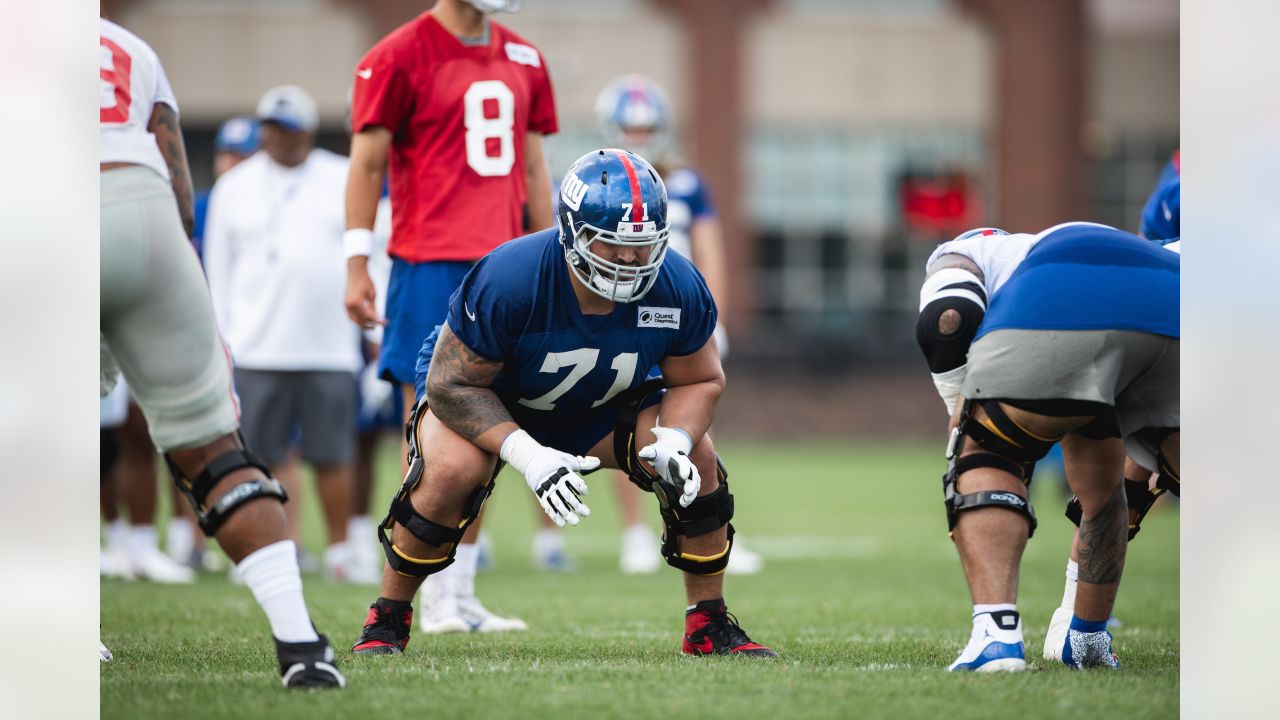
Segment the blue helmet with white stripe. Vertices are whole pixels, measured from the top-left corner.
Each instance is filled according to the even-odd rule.
[[[630,302],[640,299],[652,288],[666,254],[669,238],[667,215],[668,197],[663,181],[648,162],[633,152],[610,148],[590,152],[578,159],[570,168],[561,182],[557,207],[557,222],[566,259],[579,280],[595,293],[613,302]]]

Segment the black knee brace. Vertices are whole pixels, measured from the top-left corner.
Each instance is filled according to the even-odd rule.
[[[424,398],[415,407],[406,429],[409,445],[409,470],[401,487],[392,501],[387,515],[377,528],[377,534],[388,563],[395,572],[408,577],[425,577],[445,569],[453,562],[457,547],[467,527],[477,519],[485,501],[492,492],[501,463],[496,468],[488,483],[475,491],[468,500],[458,526],[454,527],[439,524],[423,516],[413,507],[410,497],[412,491],[420,482],[423,471],[423,458],[417,446],[415,429],[427,406]],[[416,558],[405,553],[391,541],[391,530],[397,522],[421,542],[433,546],[448,545],[449,549],[443,558]]]
[[[245,449],[234,449],[215,457],[193,481],[186,478],[167,453],[164,458],[175,483],[191,505],[197,517],[200,527],[207,536],[213,537],[232,513],[247,503],[262,497],[272,497],[285,504],[289,497],[280,482],[271,476],[269,467],[256,456]],[[247,480],[236,485],[227,492],[211,507],[206,505],[207,496],[221,480],[230,474],[246,467],[256,468],[262,472],[264,477]]]
[[[664,525],[662,555],[669,565],[685,572],[701,575],[719,574],[727,567],[733,544],[734,529],[730,521],[733,515],[733,498],[727,487],[727,470],[717,454],[717,476],[721,486],[716,491],[697,498],[686,508],[679,505],[680,491],[650,472],[638,458],[635,436],[639,407],[646,397],[663,389],[662,378],[654,378],[616,397],[619,406],[614,435],[615,459],[631,481],[643,490],[656,495]],[[726,546],[723,551],[710,556],[701,556],[680,552],[677,537],[693,538],[712,532],[727,526]]]
[[[1158,485],[1155,489],[1150,489],[1148,482],[1127,479],[1123,480],[1128,510],[1128,540],[1132,541],[1140,530],[1141,521],[1149,511],[1158,497],[1166,491]],[[1064,514],[1076,527],[1080,526],[1082,519],[1082,507],[1077,497],[1073,495],[1069,500]]]
[[[698,497],[686,508],[679,505],[680,491],[666,482],[657,481],[652,484],[651,489],[657,496],[664,525],[662,555],[668,564],[682,571],[698,575],[714,575],[723,572],[727,566],[732,549],[735,530],[730,522],[734,511],[733,498],[727,486],[727,474],[721,461],[717,456],[717,474],[720,485],[714,492]],[[679,551],[677,537],[694,538],[727,526],[726,545],[721,552],[708,556],[701,556]]]
[[[1180,478],[1178,473],[1172,466],[1164,454],[1160,453],[1158,457],[1158,468],[1159,476],[1157,479],[1157,487],[1162,490],[1167,490],[1175,496],[1180,496]]]
[[[975,400],[965,400],[957,426],[953,432],[946,453],[948,468],[943,477],[944,500],[950,532],[954,530],[961,512],[987,507],[998,507],[1021,514],[1029,523],[1029,537],[1033,536],[1037,523],[1033,508],[1028,499],[1009,491],[982,491],[960,495],[956,489],[959,476],[965,472],[982,467],[990,467],[1012,474],[1029,487],[1035,463],[1046,454],[1057,440],[1037,437],[1019,426],[1006,415],[995,400],[982,401],[981,405],[988,415],[988,420],[978,421],[971,413]],[[988,452],[959,456],[965,436],[972,438]]]

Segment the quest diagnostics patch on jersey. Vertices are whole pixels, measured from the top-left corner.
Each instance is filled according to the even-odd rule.
[[[681,308],[653,307],[640,306],[638,310],[638,328],[655,328],[680,329]]]

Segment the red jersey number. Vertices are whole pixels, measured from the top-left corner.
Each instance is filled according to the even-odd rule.
[[[515,162],[514,141],[514,94],[502,80],[486,80],[472,83],[464,95],[464,114],[466,157],[468,165],[479,175],[487,177],[504,176],[509,174]]]
[[[131,102],[131,57],[117,44],[105,37],[100,37],[100,123],[127,123]]]

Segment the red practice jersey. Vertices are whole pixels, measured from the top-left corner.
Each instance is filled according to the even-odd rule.
[[[388,162],[393,225],[388,254],[410,262],[476,260],[500,244],[523,234],[521,209],[527,198],[524,149],[526,133],[552,134],[558,129],[552,86],[544,60],[535,47],[499,23],[489,21],[489,42],[484,45],[465,45],[427,12],[381,39],[357,65],[351,121],[355,132],[377,125],[394,133]]]

